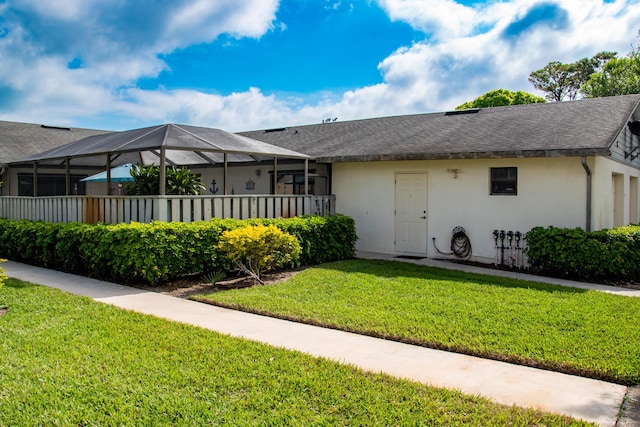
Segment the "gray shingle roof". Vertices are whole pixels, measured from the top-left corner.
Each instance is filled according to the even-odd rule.
[[[588,99],[570,102],[535,104],[488,108],[466,114],[431,113],[291,127],[284,130],[241,132],[246,136],[316,157],[319,162],[420,159],[570,156],[581,155],[607,155],[614,140],[640,102],[640,95]]]
[[[50,127],[44,125],[4,121],[0,121],[0,165],[5,165],[10,162],[47,150],[93,135],[106,133],[106,131],[89,129]]]

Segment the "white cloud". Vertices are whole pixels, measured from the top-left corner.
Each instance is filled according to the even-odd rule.
[[[479,13],[476,9],[458,3],[453,0],[378,0],[378,4],[383,8],[392,20],[404,21],[417,29],[433,35],[436,39],[442,39],[461,36],[470,33],[478,22],[477,18]]]
[[[274,95],[266,96],[257,88],[250,88],[247,92],[233,93],[226,96],[211,94],[188,90],[158,91],[144,91],[137,89],[129,89],[126,96],[135,101],[127,106],[131,114],[150,123],[166,122],[198,125],[214,127],[232,131],[248,130],[248,124],[252,124],[255,128],[268,127],[273,123],[287,124],[293,119],[292,111],[284,102],[279,100]]]
[[[638,41],[635,37],[640,27],[640,8],[637,0],[609,3],[593,0],[563,0],[552,3],[527,0],[515,0],[481,7],[474,11],[474,22],[485,24],[493,20],[492,26],[483,32],[463,31],[465,18],[443,18],[434,28],[450,28],[454,35],[442,40],[429,40],[399,49],[379,64],[384,80],[382,84],[347,93],[331,110],[344,117],[364,117],[380,115],[447,110],[490,90],[501,88],[536,92],[527,79],[530,73],[552,61],[572,62],[583,57],[589,57],[602,50],[612,50],[625,54]],[[424,30],[430,21],[437,18],[431,13],[431,1],[405,0],[384,0],[385,7],[394,11],[392,16]],[[558,28],[555,22],[536,23],[511,38],[505,34],[513,23],[526,18],[529,10],[539,5],[556,5],[557,20],[567,24]],[[440,8],[451,7],[450,12],[461,6],[449,1],[438,1]]]
[[[340,120],[421,112],[448,110],[487,91],[499,88],[534,91],[527,79],[529,73],[554,60],[570,62],[606,49],[627,53],[640,29],[640,7],[638,0],[618,0],[610,4],[597,0],[521,0],[497,1],[475,6],[463,6],[450,0],[377,0],[392,20],[405,21],[416,29],[433,35],[424,41],[401,47],[378,64],[383,80],[378,84],[337,94],[313,95],[313,102],[300,98],[291,99],[263,93],[258,87],[225,96],[191,90],[143,90],[135,86],[140,77],[157,75],[167,66],[157,55],[164,52],[213,39],[223,32],[238,37],[259,37],[274,26],[278,0],[180,1],[177,9],[160,8],[151,18],[166,24],[159,28],[152,26],[134,31],[129,44],[115,34],[119,27],[107,19],[102,29],[94,27],[101,18],[92,7],[104,5],[106,1],[70,1],[54,11],[49,2],[24,1],[37,10],[41,18],[50,13],[57,19],[77,20],[77,31],[59,35],[74,41],[70,49],[56,49],[33,34],[28,34],[18,25],[9,25],[7,35],[0,38],[0,93],[7,94],[9,109],[0,110],[3,119],[122,129],[169,122],[217,127],[233,131],[316,123],[327,117],[336,117]],[[77,55],[84,61],[84,68],[70,70],[66,64]],[[130,2],[109,1],[111,7],[122,11]],[[531,14],[531,10],[550,12],[552,16],[548,17]],[[135,24],[133,20],[122,25],[129,30]]]
[[[80,20],[90,16],[92,11],[97,7],[111,4],[112,7],[122,3],[116,0],[75,0],[53,1],[29,0],[13,0],[12,7],[23,10],[30,10],[41,16],[69,22]]]
[[[190,44],[213,40],[222,33],[227,33],[239,37],[249,37],[258,38],[273,27],[273,23],[279,0],[256,0],[248,1],[226,0],[197,0],[185,4],[173,11],[167,21],[166,28],[163,32],[161,42],[167,45],[163,50],[170,51],[178,47],[183,47]]]
[[[272,28],[279,0],[181,0],[173,2],[108,0],[69,0],[61,2],[43,2],[35,0],[15,0],[9,5],[1,5],[3,14],[0,19],[0,92],[4,95],[0,102],[1,117],[15,120],[25,116],[31,121],[83,122],[112,112],[116,117],[126,111],[133,117],[145,115],[136,110],[138,100],[129,94],[129,90],[143,77],[155,77],[168,66],[158,56],[193,44],[211,42],[224,33],[238,38],[245,37],[259,38]],[[82,67],[70,70],[69,63],[76,60]]]

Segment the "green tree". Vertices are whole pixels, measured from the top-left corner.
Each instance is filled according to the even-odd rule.
[[[459,110],[473,108],[481,108],[514,105],[536,103],[542,103],[546,102],[544,98],[522,91],[515,92],[504,89],[496,89],[480,96],[471,101],[465,102],[454,109]]]
[[[550,101],[560,102],[567,96],[571,100],[575,99],[578,89],[573,87],[570,70],[568,64],[564,64],[558,61],[552,61],[541,69],[534,71],[530,74],[528,79],[533,85],[537,89],[545,93],[545,98]]]
[[[589,80],[591,75],[602,70],[605,64],[616,57],[617,53],[613,52],[604,51],[598,53],[591,58],[584,58],[572,63],[566,64],[554,60],[541,69],[531,72],[528,78],[535,88],[545,93],[545,98],[550,101],[560,102],[567,98],[574,101],[580,93],[582,86]]]
[[[185,167],[177,168],[173,166],[166,169],[165,177],[166,181],[165,193],[168,195],[200,195],[205,189],[201,179],[198,175],[191,172]],[[131,173],[134,180],[126,185],[127,193],[131,195],[155,195],[159,194],[160,182],[160,168],[152,165],[137,165],[132,168]]]
[[[640,43],[624,58],[614,58],[608,61],[600,71],[591,75],[581,88],[581,92],[588,98],[623,95],[640,93]]]

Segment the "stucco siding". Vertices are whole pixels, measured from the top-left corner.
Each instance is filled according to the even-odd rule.
[[[579,158],[541,158],[537,159],[515,159],[338,163],[333,165],[333,185],[337,211],[355,218],[359,239],[358,250],[396,254],[395,243],[395,177],[397,173],[427,173],[427,225],[426,254],[431,257],[438,257],[433,244],[433,237],[440,251],[447,252],[454,226],[464,226],[471,241],[474,259],[491,262],[495,255],[493,229],[525,232],[535,226],[586,227],[586,175]],[[491,167],[518,167],[518,195],[490,195],[490,171]],[[459,170],[456,178],[453,172],[454,168]]]
[[[638,202],[639,198],[637,182],[633,184],[633,178],[638,179],[640,175],[640,171],[636,168],[602,157],[597,157],[588,161],[593,167],[593,208],[592,229],[596,230],[610,228],[621,225],[626,225],[632,223],[638,223]],[[616,215],[620,219],[616,222]]]

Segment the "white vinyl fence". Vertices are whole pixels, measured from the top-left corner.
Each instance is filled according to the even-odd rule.
[[[0,217],[10,219],[19,219],[40,220],[48,222],[81,222],[93,224],[101,222],[108,224],[136,222],[148,223],[152,221],[185,222],[208,220],[212,218],[234,218],[238,219],[292,217],[304,215],[327,215],[335,213],[335,196],[295,195],[234,195],[232,196],[64,196],[42,197],[0,197]]]

